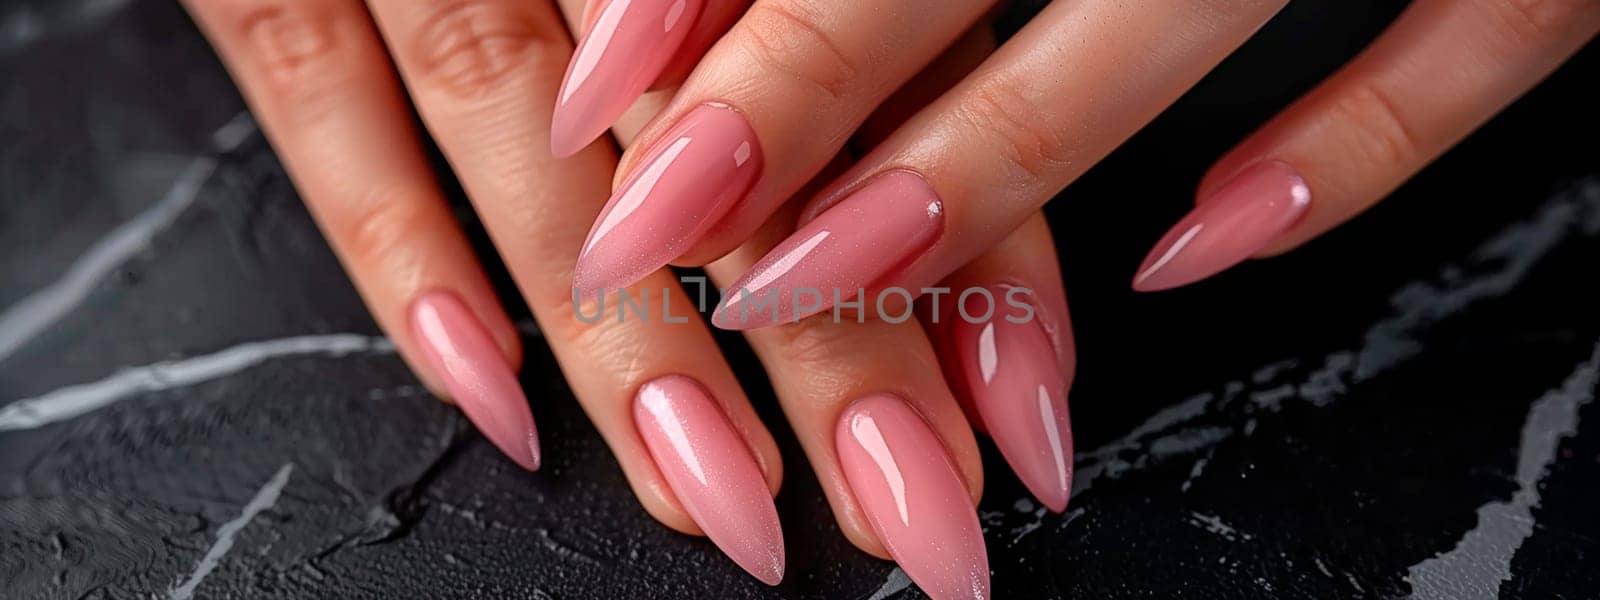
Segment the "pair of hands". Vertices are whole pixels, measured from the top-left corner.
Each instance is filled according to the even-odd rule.
[[[534,422],[516,379],[518,338],[437,188],[409,114],[413,105],[445,154],[551,345],[574,392],[614,452],[646,510],[674,530],[706,534],[743,567],[769,584],[783,577],[783,542],[772,500],[782,478],[780,457],[700,319],[662,319],[663,306],[694,306],[665,264],[704,264],[712,282],[734,290],[712,318],[718,326],[745,330],[847,536],[864,551],[893,558],[934,597],[988,596],[987,563],[973,505],[983,484],[972,428],[986,429],[1035,497],[1059,512],[1070,494],[1071,440],[1066,404],[1074,357],[1061,282],[1039,207],[1179,96],[1286,4],[1287,0],[1169,3],[1057,0],[997,50],[980,24],[991,2],[764,0],[368,0],[188,0],[189,7],[229,66],[310,207],[379,321],[429,387],[449,397],[512,459],[532,470],[540,460]],[[1363,210],[1531,86],[1600,30],[1600,3],[1592,0],[1418,0],[1372,47],[1229,153],[1200,184],[1198,207],[1159,242],[1134,277],[1136,289],[1164,289],[1200,280],[1250,257],[1290,249]],[[648,315],[627,315],[605,291],[625,287],[633,300],[653,296]],[[872,316],[804,319],[855,297]],[[910,322],[899,290],[952,289],[931,295]],[[591,142],[610,128],[627,153]]]

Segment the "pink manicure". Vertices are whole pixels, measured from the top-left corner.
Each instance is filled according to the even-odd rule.
[[[859,400],[846,409],[837,425],[836,444],[847,483],[879,538],[909,577],[933,599],[981,599],[989,597],[989,572],[984,541],[969,491],[941,442],[921,417],[897,396],[877,393]]]
[[[1156,291],[1183,286],[1211,276],[1243,261],[1273,242],[1301,219],[1309,207],[1311,194],[1306,182],[1293,168],[1283,162],[1271,161],[1250,167],[1220,187],[1173,227],[1156,245],[1139,269],[1132,287],[1138,291]]]
[[[1057,513],[1064,511],[1070,495],[1073,466],[1073,445],[1066,399],[1067,382],[1053,347],[1036,315],[1025,323],[1014,323],[998,313],[986,323],[972,323],[952,312],[955,344],[969,393],[995,443],[1024,484],[1046,506]],[[992,288],[995,297],[1005,297],[1005,288]]]
[[[656,145],[603,209],[581,251],[575,274],[575,286],[584,291],[625,288],[679,257],[747,193],[762,170],[763,160],[758,140],[743,116],[723,104],[704,104],[687,113]]]
[[[515,375],[497,345],[468,308],[453,294],[446,292],[430,292],[415,299],[409,310],[413,335],[418,340],[436,373],[443,381],[449,393],[475,426],[504,453],[527,470],[536,471],[540,464],[540,449],[534,421],[527,401]]]
[[[649,87],[662,72],[675,54],[701,10],[704,0],[609,0],[575,50],[558,95],[551,132],[552,152],[561,157],[573,155],[603,134]]]
[[[715,401],[695,380],[679,375],[671,375],[648,382],[639,390],[634,407],[634,419],[650,453],[674,494],[692,518],[718,547],[749,573],[771,586],[781,581],[786,566],[782,533],[772,496],[765,479],[748,446]]]
[[[942,203],[933,188],[920,176],[906,171],[893,171],[876,178],[811,221],[771,251],[729,288],[712,321],[719,328],[741,330],[794,321],[833,307],[836,301],[850,301],[860,288],[870,290],[873,284],[902,270],[935,243],[943,230]],[[864,297],[870,310],[876,299]]]

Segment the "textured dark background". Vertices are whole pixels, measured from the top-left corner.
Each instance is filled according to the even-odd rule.
[[[670,533],[642,512],[530,326],[524,380],[546,439],[546,468],[536,475],[516,471],[449,409],[426,395],[383,342],[207,46],[177,5],[164,0],[31,0],[0,2],[0,598],[150,598],[191,591],[195,597],[920,598],[891,564],[868,558],[844,542],[754,363],[731,337],[728,351],[784,448],[789,476],[779,502],[792,562],[782,587],[761,587],[704,541]],[[1314,598],[1600,598],[1600,408],[1592,401],[1600,374],[1600,110],[1600,50],[1594,46],[1371,213],[1291,256],[1251,264],[1193,289],[1138,297],[1127,290],[1129,275],[1149,243],[1188,207],[1193,184],[1215,156],[1370,40],[1403,3],[1361,0],[1300,0],[1184,100],[1051,205],[1075,316],[1082,362],[1071,400],[1079,453],[1077,494],[1067,515],[1044,514],[985,446],[989,482],[982,507],[997,597]]]

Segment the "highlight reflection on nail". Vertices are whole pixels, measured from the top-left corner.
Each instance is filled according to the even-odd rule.
[[[912,263],[937,241],[943,230],[943,206],[934,189],[919,175],[905,171],[892,171],[879,176],[814,219],[779,244],[733,284],[713,315],[713,324],[724,329],[751,329],[798,320],[831,308],[838,302],[849,300]]]
[[[414,300],[409,310],[413,335],[420,344],[426,357],[452,397],[473,424],[508,457],[527,470],[538,470],[541,460],[539,442],[532,414],[520,384],[499,348],[471,311],[452,292],[429,292]]]
[[[1165,234],[1143,261],[1133,282],[1134,289],[1140,291],[1157,291],[1187,285],[1214,275],[1247,259],[1272,243],[1300,221],[1310,207],[1311,192],[1304,179],[1291,166],[1273,160],[1250,167],[1217,189]]]
[[[986,549],[970,493],[942,443],[923,419],[899,397],[877,393],[858,400],[844,411],[837,426],[835,441],[847,483],[884,546],[912,580],[932,599],[989,598],[989,575]]]
[[[1054,349],[1038,317],[1017,324],[998,314],[988,321],[976,323],[954,318],[949,326],[955,329],[952,338],[968,392],[987,429],[1007,461],[1033,495],[1054,512],[1063,512],[1070,496],[1073,461],[1072,437],[1066,395],[1069,382]],[[1005,296],[1004,288],[994,289],[995,296]]]
[[[651,455],[679,502],[710,539],[741,567],[768,585],[777,585],[785,571],[785,551],[781,527],[767,481],[743,437],[734,428],[715,399],[697,381],[679,374],[654,379],[640,388],[634,406],[634,421]]]
[[[552,151],[558,156],[569,156],[584,148],[607,130],[658,78],[674,56],[701,11],[703,0],[608,0],[595,20],[594,24],[578,43],[558,94],[551,129]]]
[[[608,202],[590,232],[581,251],[575,274],[575,285],[584,292],[628,287],[682,255],[746,195],[763,169],[763,156],[755,134],[742,115],[723,104],[704,104],[690,111],[663,137]]]

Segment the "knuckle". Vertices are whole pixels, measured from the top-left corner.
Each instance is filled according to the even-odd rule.
[[[312,125],[340,112],[354,92],[368,83],[381,67],[373,68],[380,59],[359,36],[370,31],[369,17],[359,4],[313,0],[278,0],[240,9],[230,8],[217,11],[223,17],[218,22],[233,49],[228,53],[236,58],[243,70],[241,80],[251,88],[259,88],[260,97],[272,99],[271,105],[288,123],[286,129],[297,129],[296,125]]]
[[[741,22],[744,45],[754,60],[767,71],[788,77],[816,90],[830,100],[847,97],[860,71],[859,67],[838,42],[837,34],[821,24],[812,11],[801,9],[811,3],[764,1],[753,5]]]
[[[1398,106],[1378,83],[1362,82],[1338,96],[1331,108],[1337,123],[1354,133],[1356,149],[1368,160],[1376,164],[1401,165],[1412,164],[1421,156],[1420,140],[1412,131]]]
[[[1009,82],[991,82],[984,85],[975,86],[958,108],[957,114],[975,130],[981,132],[996,143],[998,157],[1009,165],[1018,177],[1033,180],[1050,177],[1067,169],[1073,162],[1067,139],[1047,123],[1029,119],[1025,116],[1037,114],[1038,110],[1032,101]]]
[[[384,193],[372,193],[361,201],[340,207],[335,222],[333,236],[357,264],[370,264],[411,261],[415,252],[412,242],[418,231],[424,231],[434,225],[431,219],[434,215],[426,208],[428,203],[419,198],[408,197],[400,193]]]
[[[859,370],[859,353],[841,352],[841,349],[873,348],[877,346],[874,336],[882,333],[877,327],[861,327],[852,322],[836,323],[831,320],[830,313],[825,312],[793,323],[784,323],[769,328],[772,337],[763,344],[776,350],[780,362],[788,368],[797,368],[810,373],[845,373]],[[852,365],[839,365],[841,360]]]
[[[249,55],[253,57],[262,74],[271,84],[289,89],[337,75],[346,70],[340,57],[344,49],[338,32],[340,20],[353,18],[349,11],[336,8],[338,4],[299,0],[271,4],[243,14],[236,26],[240,39],[246,40]]]
[[[426,8],[427,15],[401,48],[422,80],[458,97],[478,97],[500,89],[512,78],[527,76],[529,63],[554,65],[565,58],[564,42],[539,25],[539,20],[523,5],[502,0],[434,1]]]
[[[647,349],[655,345],[647,341],[641,342],[639,329],[611,318],[591,323],[585,323],[572,320],[559,334],[563,344],[575,355],[585,357],[589,368],[606,372],[619,381],[638,381],[641,374],[648,372],[648,366],[655,362],[647,354]],[[554,307],[570,309],[570,300],[565,307]]]
[[[777,339],[775,346],[785,363],[795,365],[807,365],[820,363],[829,360],[828,348],[837,335],[825,332],[825,328],[812,321],[818,320],[814,317],[794,323],[783,323],[773,328],[773,336]]]
[[[609,322],[614,320],[610,306],[597,306],[594,299],[586,298],[580,303],[576,301],[570,285],[560,286],[552,285],[547,293],[527,297],[530,308],[534,309],[536,314],[552,316],[548,323],[541,319],[541,325],[548,329],[547,335],[553,338],[558,335],[563,339],[570,339],[584,347],[588,347],[603,336]],[[579,314],[599,317],[588,321],[580,319]],[[563,277],[562,281],[571,281]]]

